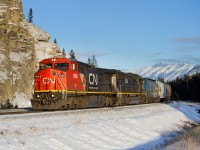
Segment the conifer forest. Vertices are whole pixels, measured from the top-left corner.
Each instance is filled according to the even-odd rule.
[[[189,100],[196,101],[200,102],[200,73],[197,73],[191,76],[187,75],[181,78],[177,78],[174,80],[169,82],[169,83],[171,86],[172,90],[172,94],[171,99],[174,100]]]

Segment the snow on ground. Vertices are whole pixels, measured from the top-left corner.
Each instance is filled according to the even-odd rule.
[[[0,149],[46,149],[50,150],[89,149],[132,149],[130,150],[139,149],[148,149],[155,148],[159,145],[164,143],[168,139],[172,138],[175,133],[180,132],[186,121],[200,123],[200,115],[198,112],[200,108],[200,105],[196,104],[192,107],[192,103],[188,104],[184,102],[172,102],[168,104],[150,104],[112,108],[94,109],[84,110],[64,111],[50,112],[31,114],[14,115],[0,116]]]

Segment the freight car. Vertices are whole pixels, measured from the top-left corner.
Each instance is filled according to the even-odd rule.
[[[159,80],[154,80],[146,78],[143,79],[144,83],[144,88],[145,90],[148,103],[155,102],[165,101],[169,101],[171,96],[171,86],[168,84],[164,83]]]
[[[136,74],[122,72],[119,70],[99,68],[95,68],[85,63],[64,58],[52,58],[50,59],[45,59],[40,62],[39,69],[34,75],[34,90],[33,99],[31,99],[32,106],[34,110],[48,110],[71,109],[85,108],[98,107],[121,106],[126,105],[137,104],[141,104],[153,102],[159,102],[161,98],[164,99],[170,97],[170,92],[166,95],[167,92],[163,94],[159,89],[162,89],[160,85],[164,85],[170,89],[170,86],[160,82],[153,80],[148,79],[144,79],[140,76]]]

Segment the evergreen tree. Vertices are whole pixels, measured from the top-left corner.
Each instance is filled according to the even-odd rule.
[[[71,50],[69,54],[71,60],[77,60],[75,54],[73,50]]]
[[[97,68],[98,66],[97,65],[97,61],[95,55],[92,55],[91,62],[93,67]]]
[[[57,43],[57,39],[55,37],[54,42],[56,45]]]
[[[33,13],[32,8],[30,8],[28,16],[28,21],[29,23],[33,23]]]
[[[177,79],[169,82],[171,86],[172,90],[172,99],[181,100],[188,100],[199,101],[200,103],[200,74],[198,73],[196,74],[191,76],[185,75],[184,77],[180,78],[175,78]]]
[[[66,57],[66,53],[64,47],[62,53],[62,54],[64,58]]]
[[[91,67],[97,68],[98,67],[97,62],[95,55],[92,55],[91,58],[89,56],[88,61],[88,65],[93,66]]]
[[[88,61],[88,65],[91,66],[91,58],[89,56]]]
[[[158,80],[164,83],[165,83],[164,78],[165,77],[161,78],[163,77],[158,77]]]

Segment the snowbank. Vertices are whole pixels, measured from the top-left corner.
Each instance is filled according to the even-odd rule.
[[[15,95],[16,98],[12,101],[12,103],[13,105],[18,107],[19,108],[24,108],[33,107],[31,106],[31,102],[32,101],[28,100],[27,96],[23,93],[16,92]]]

